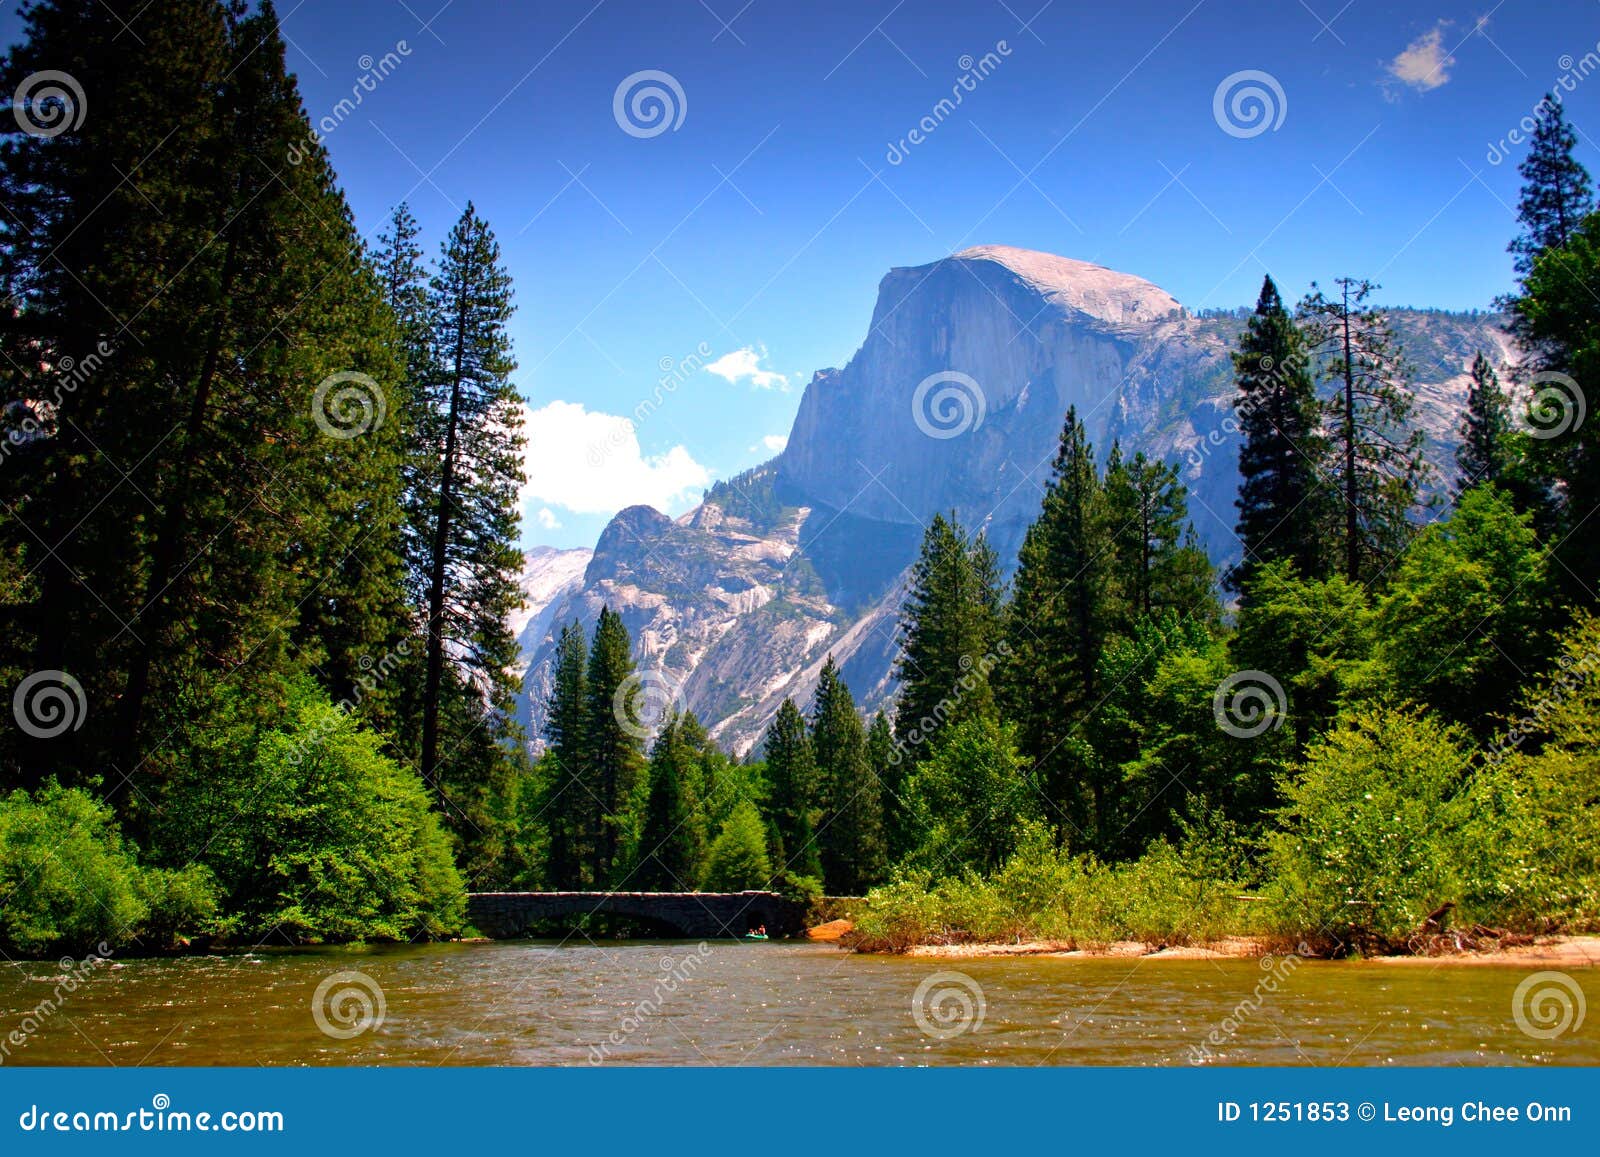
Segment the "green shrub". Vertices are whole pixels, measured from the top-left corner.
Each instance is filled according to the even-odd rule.
[[[169,806],[155,827],[160,844],[174,863],[195,855],[216,874],[233,928],[250,938],[276,933],[305,942],[362,939],[397,940],[454,934],[464,916],[464,886],[453,862],[450,842],[418,777],[383,755],[378,741],[307,680],[291,687],[278,725],[267,729],[223,715],[208,731],[169,785]]]
[[[143,938],[162,948],[176,935],[204,930],[215,910],[215,895],[204,869],[168,872],[140,867],[133,848],[123,840],[109,808],[81,789],[64,789],[50,781],[32,795],[19,789],[0,799],[0,947],[19,955],[36,956],[60,950],[83,951],[104,943],[116,948]]]
[[[1473,814],[1470,746],[1460,729],[1406,709],[1373,708],[1356,711],[1308,750],[1303,767],[1280,781],[1287,804],[1278,812],[1279,829],[1267,836],[1270,910],[1279,930],[1295,936],[1376,939],[1382,944],[1400,943],[1446,900],[1462,904],[1464,917],[1473,917],[1468,901],[1493,889],[1493,880],[1472,879],[1487,821]]]
[[[709,891],[730,892],[768,888],[773,874],[766,847],[766,831],[755,804],[745,801],[737,806],[722,826],[708,853],[703,886]]]
[[[144,936],[160,947],[172,947],[195,935],[223,930],[226,926],[219,918],[219,898],[215,877],[206,865],[196,863],[177,870],[145,868],[137,879],[137,888],[148,909],[144,927]]]
[[[900,951],[920,943],[938,942],[946,929],[941,917],[941,898],[934,893],[931,873],[916,869],[897,870],[890,882],[870,890],[858,911],[851,941],[858,947],[871,951]]]
[[[1043,939],[1078,945],[1096,945],[1127,939],[1161,946],[1204,941],[1241,929],[1236,882],[1209,874],[1209,864],[1162,841],[1153,845],[1139,861],[1110,867],[1089,856],[1076,856],[1056,847],[1044,824],[1023,825],[1017,849],[1000,868],[985,878],[972,870],[937,881],[928,871],[908,871],[870,893],[859,915],[855,943],[868,949],[898,951],[919,943],[943,943],[975,940],[992,942]]]
[[[1477,792],[1476,811],[1503,816],[1509,835],[1487,851],[1498,871],[1495,892],[1509,922],[1529,927],[1559,926],[1577,931],[1600,928],[1600,618],[1584,613],[1562,639],[1556,666],[1526,694],[1518,712],[1492,746]]]

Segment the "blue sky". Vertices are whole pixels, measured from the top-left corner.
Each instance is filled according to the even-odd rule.
[[[519,4],[482,0],[281,0],[283,27],[312,119],[326,117],[389,52],[388,73],[325,138],[364,234],[375,235],[396,199],[408,199],[433,247],[470,198],[496,228],[517,287],[516,376],[535,418],[526,543],[590,546],[610,513],[635,501],[682,513],[707,481],[765,460],[782,441],[812,370],[847,361],[866,333],[878,279],[891,267],[926,263],[972,243],[1006,243],[1087,259],[1150,278],[1192,308],[1249,304],[1267,270],[1295,297],[1313,277],[1371,276],[1391,303],[1480,308],[1508,287],[1519,148],[1505,139],[1546,90],[1600,42],[1600,7],[1592,2],[1397,3],[1374,0],[1188,0],[1088,5],[1061,0],[807,0],[612,0]],[[667,73],[682,95],[670,129],[625,131],[613,110],[619,83],[647,69]],[[1274,128],[1218,122],[1214,99],[1225,78],[1250,70],[1271,74]],[[692,371],[634,431],[617,425],[685,358]],[[1599,133],[1600,74],[1566,96],[1572,120]],[[934,109],[972,69],[984,70],[948,116]],[[930,115],[937,126],[890,161],[891,148]],[[1600,164],[1587,136],[1581,156]]]

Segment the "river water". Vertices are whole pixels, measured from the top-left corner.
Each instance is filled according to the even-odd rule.
[[[1349,1064],[1600,1064],[1600,1010],[1578,1022],[1585,995],[1600,996],[1600,971],[1580,970],[1527,982],[1532,968],[1328,962],[1022,958],[941,960],[856,956],[824,944],[747,942],[563,944],[524,941],[241,954],[76,965],[74,992],[55,963],[0,964],[0,1064],[151,1065],[405,1064],[1026,1065]]]

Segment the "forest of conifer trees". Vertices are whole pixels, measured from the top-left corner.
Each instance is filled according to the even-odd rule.
[[[250,13],[212,0],[160,0],[135,60],[89,0],[49,0],[28,8],[26,34],[0,67],[0,89],[44,68],[64,68],[117,112],[60,135],[8,129],[0,146],[0,513],[0,677],[16,719],[0,744],[0,948],[31,956],[79,945],[441,938],[462,933],[466,892],[497,889],[774,890],[802,898],[861,897],[861,945],[1028,934],[1181,941],[1250,928],[1342,945],[1403,947],[1447,904],[1470,926],[1588,928],[1600,920],[1600,595],[1600,443],[1577,383],[1600,381],[1600,216],[1558,102],[1524,161],[1516,292],[1499,304],[1523,360],[1501,367],[1477,353],[1455,478],[1428,467],[1404,357],[1370,281],[1342,275],[1291,306],[1268,277],[1234,357],[1240,449],[1239,564],[1219,575],[1196,540],[1178,467],[1091,441],[1077,413],[1066,413],[1051,478],[1016,560],[998,558],[981,530],[932,510],[901,613],[895,710],[866,719],[830,658],[808,703],[785,701],[756,751],[723,752],[693,713],[643,711],[633,640],[615,610],[560,629],[543,734],[523,735],[514,718],[522,406],[507,331],[515,296],[491,226],[469,203],[447,236],[426,239],[403,203],[369,248],[307,123],[270,2]]]

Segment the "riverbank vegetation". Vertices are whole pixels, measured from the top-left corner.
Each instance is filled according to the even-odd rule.
[[[950,515],[932,514],[903,606],[895,706],[868,719],[830,657],[805,703],[785,702],[756,752],[723,752],[665,671],[640,668],[626,624],[612,608],[561,629],[539,736],[515,721],[522,410],[507,333],[514,293],[491,227],[469,202],[430,260],[417,224],[400,204],[374,247],[364,243],[287,70],[275,11],[207,0],[149,0],[134,43],[99,2],[38,0],[0,68],[0,91],[64,72],[88,95],[19,96],[0,153],[0,678],[12,710],[0,737],[0,951],[37,956],[97,946],[149,951],[198,942],[292,943],[452,936],[462,930],[467,889],[780,890],[795,896],[861,896],[861,943],[898,947],[936,938],[1203,939],[1239,930],[1382,947],[1448,924],[1583,928],[1600,920],[1600,628],[1595,620],[1600,447],[1578,383],[1600,381],[1600,329],[1587,286],[1600,279],[1600,224],[1560,106],[1551,101],[1526,165],[1516,295],[1503,304],[1522,361],[1474,360],[1460,459],[1444,477],[1431,464],[1404,357],[1368,282],[1343,278],[1289,306],[1268,279],[1235,356],[1241,562],[1218,576],[1193,534],[1181,465],[1093,444],[1071,411],[1038,516],[1013,561]]]

